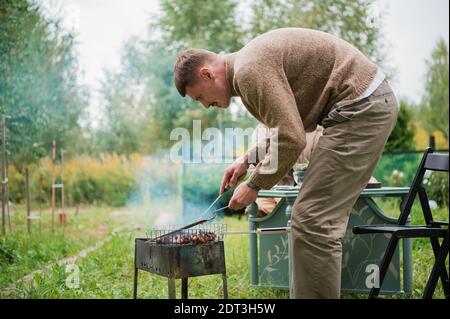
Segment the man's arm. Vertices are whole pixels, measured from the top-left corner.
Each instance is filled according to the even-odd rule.
[[[258,115],[258,119],[268,127],[277,130],[275,139],[272,135],[268,153],[265,157],[258,165],[254,173],[251,178],[251,182],[262,189],[269,189],[279,181],[293,166],[306,144],[305,133],[303,126],[293,93],[286,79],[280,70],[271,70],[265,66],[264,71],[259,67],[256,73],[252,70],[247,70],[236,75],[236,81],[243,101],[246,107],[251,109],[251,113]]]
[[[258,141],[258,143],[257,144],[252,146],[244,155],[244,157],[247,162],[247,163],[256,165],[262,161],[265,157],[269,148],[270,144],[270,138],[268,137],[262,140]]]
[[[221,194],[231,187],[235,187],[237,184],[239,179],[244,176],[247,172],[248,167],[252,164],[256,165],[265,157],[265,153],[269,144],[269,139],[267,139],[254,146],[243,155],[239,158],[226,169],[223,176],[220,187],[220,194]],[[259,156],[258,154],[263,154]]]

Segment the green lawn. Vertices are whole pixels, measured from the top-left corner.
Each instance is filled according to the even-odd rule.
[[[131,298],[132,294],[134,251],[134,237],[145,236],[145,231],[139,230],[133,230],[113,234],[111,239],[97,251],[80,260],[76,263],[80,271],[80,284],[78,289],[67,288],[65,282],[67,277],[66,266],[56,266],[45,274],[36,276],[33,284],[26,283],[18,284],[15,291],[3,297],[14,298]],[[226,254],[229,290],[229,296],[233,298],[288,298],[287,292],[267,289],[262,290],[249,287],[249,280],[248,249],[249,243],[245,235],[230,236],[226,242]],[[191,298],[220,298],[222,294],[222,283],[220,275],[212,275],[192,279],[189,284]],[[167,298],[167,279],[140,271],[139,298]],[[246,226],[244,219],[239,219],[232,217],[226,217],[224,221],[231,229],[241,229]]]
[[[145,227],[152,219],[151,211],[159,208],[153,206],[147,214],[138,213],[129,210],[109,208],[89,208],[79,213],[77,217],[71,214],[63,236],[59,230],[56,236],[51,235],[48,229],[38,232],[38,226],[34,225],[32,237],[23,232],[24,224],[18,226],[15,235],[2,240],[1,247],[8,252],[2,252],[0,279],[0,297],[7,298],[131,298],[132,294],[134,251],[134,238],[145,236]],[[247,235],[233,235],[226,238],[225,244],[229,293],[229,298],[288,298],[288,292],[283,290],[254,288],[249,285],[249,243]],[[74,255],[83,248],[109,236],[109,239],[102,247],[83,258],[77,260],[76,264],[79,268],[79,288],[67,288],[66,281],[71,272],[66,272],[66,266],[55,266],[41,274],[35,275],[33,283],[16,281],[31,271],[42,267],[63,257]],[[415,240],[413,245],[414,287],[413,298],[420,298],[432,265],[433,258],[430,244],[425,240]],[[189,298],[220,298],[222,294],[222,284],[220,275],[192,278],[189,283]],[[167,298],[167,279],[156,275],[140,272],[139,285],[139,298]],[[229,230],[238,229],[247,229],[246,218],[225,217],[224,222]],[[389,201],[380,203],[386,211],[394,211],[398,205]],[[443,219],[448,218],[448,209],[439,209],[436,215]],[[354,295],[346,294],[342,298],[365,298],[365,295]],[[442,290],[439,286],[434,298],[443,298]],[[16,289],[7,291],[4,288],[12,283],[16,284]],[[111,234],[112,230],[125,225],[131,226]],[[419,221],[417,208],[413,213],[413,220]],[[178,204],[172,202],[172,209],[176,209]],[[167,209],[168,203],[159,203]],[[180,289],[178,281],[177,292],[179,297]],[[12,255],[12,259],[8,261],[8,253]]]
[[[106,207],[98,207],[80,208],[77,214],[73,208],[67,211],[68,219],[64,227],[58,224],[58,214],[55,219],[55,232],[51,233],[51,216],[49,210],[44,210],[40,219],[32,220],[31,233],[27,232],[25,213],[23,207],[17,207],[12,216],[13,233],[0,237],[0,287],[4,287],[15,282],[32,271],[43,267],[62,258],[74,255],[86,247],[92,246],[97,242],[107,237],[113,229],[120,226],[127,220],[125,212],[116,210]]]
[[[432,268],[434,261],[434,256],[429,239],[419,238],[421,239],[413,239],[413,243],[412,248],[413,252],[412,256],[413,276],[413,293],[412,298],[422,298],[423,292],[425,288],[427,280]],[[383,211],[389,212],[393,216],[398,217],[399,208],[399,201],[389,200],[380,201],[379,199],[378,205],[382,207]],[[411,217],[411,224],[421,225],[425,224],[422,212],[419,205],[420,205],[418,199],[413,206]],[[439,208],[432,211],[434,220],[439,221],[449,221],[449,212],[448,208]],[[434,298],[444,298],[444,294],[439,280]],[[446,263],[448,270],[448,257]],[[392,212],[398,212],[396,214]]]

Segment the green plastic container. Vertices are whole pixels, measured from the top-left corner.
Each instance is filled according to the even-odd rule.
[[[352,226],[367,224],[395,224],[397,219],[384,214],[372,199],[376,197],[405,197],[410,189],[406,188],[379,188],[379,189],[365,189],[355,204],[350,216],[346,234],[343,240],[341,291],[349,293],[368,293],[370,289],[367,285],[371,283],[369,276],[374,273],[371,265],[379,265],[383,256],[389,240],[384,234],[368,235],[353,235]],[[283,234],[259,235],[253,233],[250,237],[250,266],[251,284],[255,286],[289,289],[290,285],[290,252],[289,235]],[[412,290],[412,248],[410,239],[403,239],[402,252],[397,248],[381,289],[381,294],[410,294]],[[299,190],[276,190],[260,191],[259,197],[277,197],[282,199],[272,213],[263,217],[256,217],[257,208],[256,203],[249,207],[249,227],[251,231],[259,228],[282,227],[288,226],[292,210],[292,206]],[[400,262],[401,257],[403,258],[403,266]]]

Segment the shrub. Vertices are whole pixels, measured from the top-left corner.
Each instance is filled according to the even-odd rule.
[[[86,156],[70,159],[67,162],[64,167],[64,179],[65,201],[66,205],[87,204],[101,204],[117,206],[121,206],[126,204],[137,184],[136,175],[142,161],[142,156],[134,155],[128,159],[117,155],[108,155],[97,159]],[[32,202],[51,204],[51,192],[52,176],[58,176],[54,183],[61,184],[60,173],[60,166],[52,164],[51,159],[45,158],[36,165],[29,166],[30,176],[30,193]],[[9,170],[10,182],[10,199],[14,202],[23,202],[24,198],[24,176],[13,167],[15,166],[10,166]],[[60,189],[56,190],[56,201],[59,206],[61,199],[61,194]]]
[[[225,165],[192,164],[190,165],[185,165],[185,170],[183,176],[183,197],[186,201],[199,203],[202,202],[208,202],[213,200],[218,196],[220,184],[225,167]]]
[[[144,157],[140,164],[140,168],[136,177],[136,186],[130,200],[134,203],[143,203],[154,200],[158,200],[175,196],[178,192],[179,180],[178,181],[179,164],[174,164],[168,158],[152,156],[154,157],[147,156],[149,157]]]
[[[448,207],[449,203],[449,178],[448,173],[433,172],[430,179],[426,180],[426,187],[427,193],[429,200],[434,200],[441,207]]]
[[[406,185],[405,178],[405,174],[402,172],[395,169],[394,169],[390,177],[385,177],[385,181],[386,181],[388,186],[397,187],[404,186]]]
[[[409,186],[412,182],[417,169],[419,165],[422,154],[420,153],[404,153],[390,154],[386,153],[382,155],[382,156],[375,169],[374,176],[385,186]],[[392,177],[395,171],[401,172],[404,176],[400,179],[396,177]]]

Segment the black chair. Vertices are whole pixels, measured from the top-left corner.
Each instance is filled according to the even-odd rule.
[[[434,292],[439,278],[442,282],[444,293],[447,300],[449,297],[449,278],[447,270],[445,266],[445,261],[449,252],[449,241],[448,222],[434,221],[429,204],[428,199],[423,183],[424,175],[427,170],[432,171],[449,172],[449,156],[442,154],[433,154],[433,149],[429,148],[425,151],[406,200],[401,204],[401,212],[396,226],[378,225],[370,225],[356,226],[352,229],[354,234],[368,234],[385,233],[392,234],[379,269],[379,286],[372,288],[369,294],[369,299],[377,298],[385,276],[394,253],[401,238],[430,238],[435,260],[433,267],[424,291],[423,298],[428,299],[432,298]],[[420,226],[412,226],[406,225],[413,203],[418,194],[426,225]],[[442,238],[442,243],[439,242],[439,238]]]

